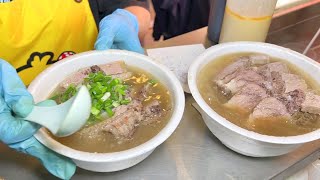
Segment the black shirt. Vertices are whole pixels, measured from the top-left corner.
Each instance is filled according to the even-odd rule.
[[[99,22],[106,16],[110,14],[114,11],[119,8],[123,9],[129,6],[138,6],[146,8],[148,11],[148,4],[147,0],[89,0],[90,7],[96,23],[96,24],[99,29]]]

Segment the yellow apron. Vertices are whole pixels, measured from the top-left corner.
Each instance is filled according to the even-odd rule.
[[[89,5],[88,0],[84,0],[79,3],[74,0],[13,0],[12,2],[6,3],[0,3],[0,58],[10,62],[17,70],[24,83],[27,85],[41,72],[51,64],[66,57],[75,53],[92,50],[97,36],[97,28]]]

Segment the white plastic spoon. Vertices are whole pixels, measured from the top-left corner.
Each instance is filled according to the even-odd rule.
[[[62,137],[70,135],[82,128],[85,124],[90,115],[91,105],[91,98],[88,90],[86,86],[82,86],[77,93],[77,94],[67,101],[61,104],[55,106],[45,107],[35,106],[30,114],[24,119],[30,121],[37,123],[47,128],[53,134],[56,136]]]

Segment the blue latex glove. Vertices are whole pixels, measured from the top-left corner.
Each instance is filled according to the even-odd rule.
[[[112,48],[113,49],[120,49],[132,51],[137,52],[143,54],[144,50],[141,46],[138,35],[139,28],[137,18],[133,14],[126,10],[122,9],[118,9],[111,14],[105,17],[100,21],[99,28],[100,30],[95,45],[95,49],[100,50],[104,50]]]
[[[10,147],[16,150],[33,156],[40,160],[47,170],[54,175],[62,179],[70,179],[75,172],[76,166],[71,160],[55,153],[51,150],[48,149],[38,142],[33,136],[40,127],[39,125],[23,120],[32,110],[33,106],[33,99],[31,95],[27,90],[13,67],[4,60],[0,59],[0,141],[6,144]],[[45,101],[38,105],[47,106],[55,105],[54,101]],[[15,118],[20,117],[22,118]]]

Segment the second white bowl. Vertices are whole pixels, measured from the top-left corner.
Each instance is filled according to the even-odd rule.
[[[259,157],[278,156],[292,151],[304,143],[320,139],[320,129],[303,135],[284,137],[280,137],[264,135],[244,129],[230,122],[213,110],[205,101],[202,97],[197,86],[199,72],[209,63],[216,60],[222,56],[237,53],[245,53],[249,52],[266,54],[273,57],[285,60],[295,65],[306,72],[320,84],[320,65],[311,59],[294,51],[275,45],[265,43],[251,42],[235,42],[233,43],[225,43],[211,47],[198,57],[189,69],[188,80],[189,87],[194,98],[200,107],[202,116],[206,124],[212,133],[224,144],[231,149],[237,152],[248,156]]]

